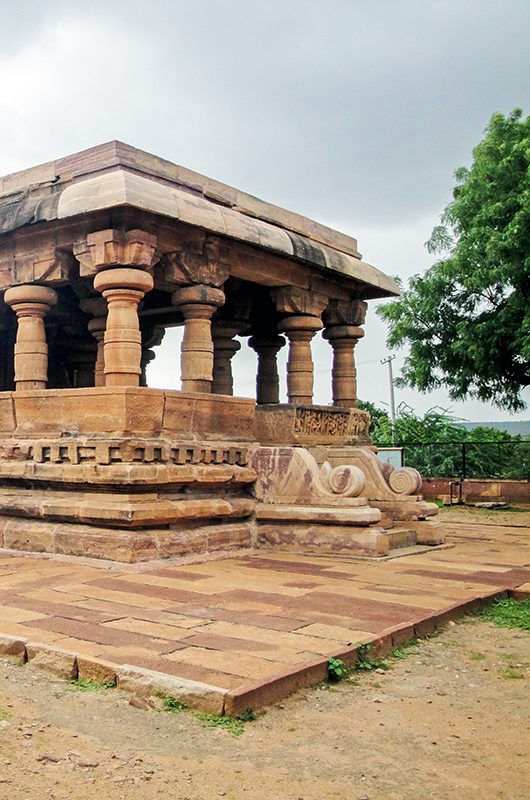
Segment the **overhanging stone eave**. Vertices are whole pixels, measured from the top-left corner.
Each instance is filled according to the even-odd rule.
[[[338,249],[360,259],[355,238],[294,212],[273,204],[214,179],[142,150],[137,149],[118,140],[113,140],[62,158],[5,176],[0,178],[0,205],[5,197],[22,192],[26,194],[43,189],[58,188],[114,169],[125,169],[165,184],[179,187],[220,204],[232,208],[243,216],[257,218],[294,233],[303,235],[312,240]]]
[[[170,186],[121,169],[74,183],[64,189],[60,196],[57,207],[57,219],[64,220],[92,212],[119,207],[131,207],[201,228],[212,233],[250,245],[312,266],[325,272],[351,279],[365,287],[363,293],[367,298],[390,297],[399,295],[399,288],[393,280],[369,264],[344,253],[258,219],[247,217],[230,208],[212,202],[175,187]]]

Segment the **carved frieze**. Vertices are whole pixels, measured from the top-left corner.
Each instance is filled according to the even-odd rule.
[[[305,435],[309,437],[315,436],[344,437],[352,437],[367,434],[370,422],[369,415],[359,409],[333,410],[299,407],[296,411],[294,423],[294,433]]]

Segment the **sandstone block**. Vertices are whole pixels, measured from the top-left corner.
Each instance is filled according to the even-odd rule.
[[[78,678],[85,680],[90,680],[99,683],[116,683],[116,665],[104,660],[78,656],[77,658]]]
[[[42,644],[29,642],[26,646],[27,658],[29,663],[53,674],[71,681],[77,677],[77,657],[75,653],[50,646]]]
[[[120,665],[117,670],[118,687],[127,692],[144,697],[155,696],[162,697],[166,695],[171,695],[189,707],[195,709],[217,714],[222,714],[224,710],[224,701],[227,690],[211,685],[172,676],[157,672],[139,668],[129,665]]]
[[[21,664],[25,662],[26,658],[26,646],[27,640],[5,634],[0,634],[0,657],[12,659]]]

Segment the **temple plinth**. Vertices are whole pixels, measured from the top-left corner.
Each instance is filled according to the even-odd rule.
[[[381,557],[404,545],[437,544],[444,538],[435,520],[436,507],[422,501],[420,476],[412,469],[393,470],[380,464],[368,433],[370,415],[357,408],[355,349],[363,337],[367,301],[399,294],[395,281],[362,260],[354,238],[117,141],[0,179],[0,449],[0,545],[10,551],[35,551],[130,561],[186,556],[259,547]],[[182,327],[180,390],[148,387],[149,367],[167,328]],[[321,332],[330,345],[332,406],[314,405],[313,339]],[[247,345],[256,353],[256,398],[234,397],[234,369]],[[278,352],[288,349],[286,370],[278,369]]]

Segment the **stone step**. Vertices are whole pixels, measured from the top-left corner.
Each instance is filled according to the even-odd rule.
[[[392,528],[386,531],[386,534],[389,540],[389,550],[393,550],[399,548],[412,547],[416,545],[416,535],[415,531],[407,528]]]

